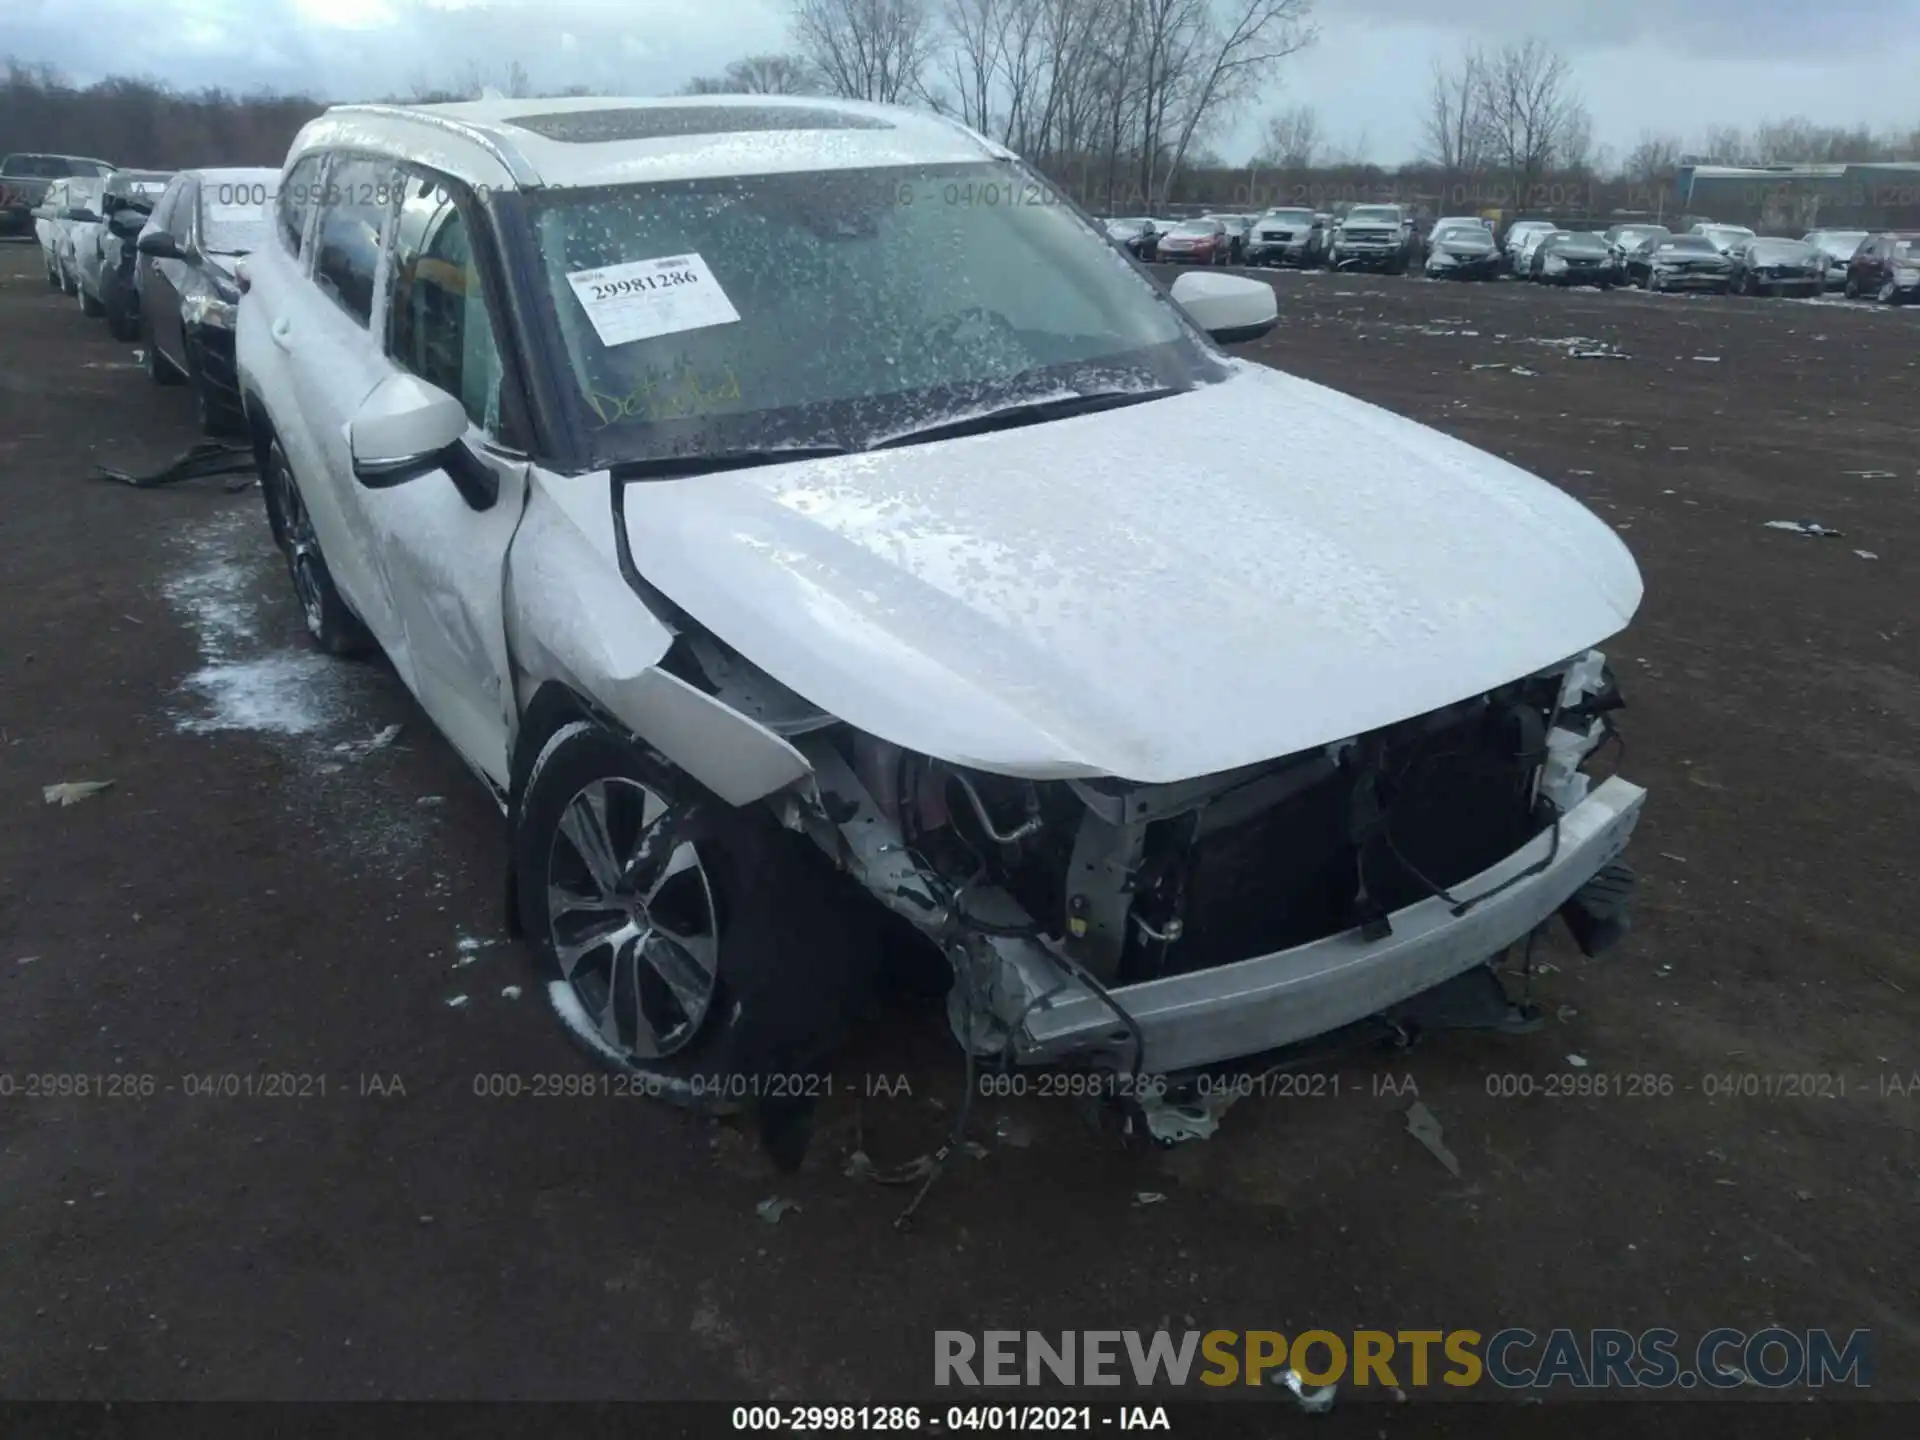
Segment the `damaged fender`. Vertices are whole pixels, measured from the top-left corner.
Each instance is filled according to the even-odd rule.
[[[722,800],[738,807],[764,798],[811,774],[806,757],[775,732],[661,667],[677,635],[607,564],[608,557],[589,540],[565,509],[537,486],[508,566],[506,612],[522,716],[543,686],[556,682],[621,723],[635,736]]]

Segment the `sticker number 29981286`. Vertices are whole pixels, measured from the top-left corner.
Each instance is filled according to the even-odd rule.
[[[738,313],[702,257],[698,253],[649,259],[569,273],[566,279],[604,346],[614,347],[661,335],[738,322]]]

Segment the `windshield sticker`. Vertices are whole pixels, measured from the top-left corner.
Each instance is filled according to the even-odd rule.
[[[653,337],[738,322],[741,318],[699,253],[645,260],[569,273],[567,279],[603,344],[610,348]]]

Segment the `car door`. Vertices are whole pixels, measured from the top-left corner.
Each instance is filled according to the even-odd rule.
[[[147,342],[178,371],[186,368],[181,306],[183,292],[189,286],[188,263],[185,259],[143,256],[147,269],[140,295]],[[191,219],[198,206],[198,180],[191,175],[178,177],[164,220],[157,210],[154,230],[165,231],[185,249],[192,237]]]
[[[377,557],[376,536],[363,509],[366,492],[354,481],[347,425],[380,379],[389,373],[373,321],[384,279],[383,248],[396,172],[390,160],[341,152],[331,155],[321,178],[307,248],[311,255],[296,303],[283,307],[270,325],[271,342],[285,354],[287,379],[303,434],[305,457],[295,461],[295,475],[334,582],[411,688],[412,664],[389,584]]]
[[[414,690],[424,708],[468,762],[505,788],[514,708],[504,622],[504,577],[507,553],[524,508],[527,473],[518,375],[508,363],[496,269],[487,261],[483,217],[470,195],[445,177],[411,168],[404,178],[389,246],[384,362],[389,374],[408,373],[460,399],[470,427],[446,465],[393,487],[363,491],[364,511],[372,525],[413,665]]]

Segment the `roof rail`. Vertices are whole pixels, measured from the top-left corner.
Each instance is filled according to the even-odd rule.
[[[453,117],[432,113],[422,108],[376,103],[361,103],[330,107],[326,114],[345,113],[402,118],[440,128],[475,143],[499,161],[519,185],[535,187],[542,185],[541,177],[522,157],[501,145],[484,129]]]

